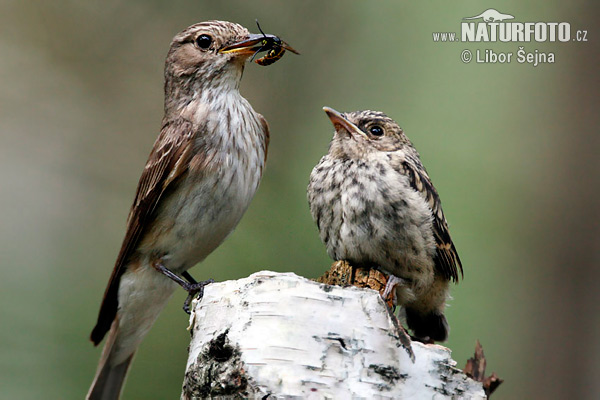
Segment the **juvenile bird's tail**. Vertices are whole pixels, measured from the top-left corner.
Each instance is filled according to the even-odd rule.
[[[425,314],[407,307],[406,310],[406,318],[408,327],[412,330],[415,337],[419,339],[423,339],[427,342],[431,341],[440,342],[447,340],[449,332],[449,326],[443,312],[432,312]]]
[[[95,377],[86,397],[87,400],[114,400],[119,399],[131,362],[135,354],[135,351],[123,360],[119,360],[116,356],[116,348],[115,344],[119,335],[118,322],[117,318],[113,323],[103,350],[99,364]]]

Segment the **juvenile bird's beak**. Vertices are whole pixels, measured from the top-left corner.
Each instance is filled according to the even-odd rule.
[[[235,53],[241,55],[252,55],[266,46],[268,42],[267,39],[276,37],[274,35],[250,34],[248,38],[234,43],[228,46],[222,48],[217,51],[220,53]],[[265,47],[264,50],[268,50]]]
[[[337,133],[342,128],[352,135],[352,136],[361,135],[366,138],[368,138],[368,136],[354,124],[345,118],[337,111],[331,108],[327,107],[323,107],[323,109],[326,113],[330,119]]]

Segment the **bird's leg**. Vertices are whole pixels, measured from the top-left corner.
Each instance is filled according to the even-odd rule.
[[[194,284],[199,283],[186,271],[185,271],[181,273],[182,277],[186,279],[189,283]]]
[[[212,278],[204,281],[198,282],[186,271],[181,274],[187,281],[171,271],[159,262],[154,262],[153,267],[160,272],[181,286],[185,290],[189,293],[183,305],[183,310],[188,314],[190,314],[190,305],[193,298],[197,295],[201,299],[203,296],[205,286],[215,281]]]

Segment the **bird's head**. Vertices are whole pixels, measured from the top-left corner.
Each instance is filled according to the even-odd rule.
[[[175,36],[172,41],[165,63],[165,89],[168,96],[179,92],[190,93],[203,90],[208,88],[222,90],[237,89],[242,76],[245,61],[258,51],[269,50],[269,46],[264,46],[265,40],[274,44],[276,36],[263,34],[252,34],[245,28],[238,24],[230,22],[213,20],[192,25]]]
[[[341,113],[329,107],[323,107],[334,126],[335,131],[330,148],[330,154],[341,157],[363,158],[368,154],[374,152],[390,152],[399,150],[411,144],[400,126],[392,119],[382,112],[369,110]]]

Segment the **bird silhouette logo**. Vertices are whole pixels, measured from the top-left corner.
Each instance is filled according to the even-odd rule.
[[[476,16],[463,18],[463,20],[472,20],[482,18],[484,22],[501,22],[507,20],[514,19],[514,15],[500,13],[500,12],[494,9],[488,9]]]

